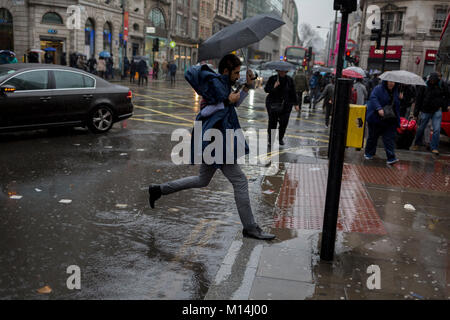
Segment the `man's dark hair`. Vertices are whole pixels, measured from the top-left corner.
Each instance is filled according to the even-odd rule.
[[[238,57],[236,55],[232,54],[227,54],[220,60],[218,70],[220,74],[224,74],[225,69],[228,69],[230,73],[236,68],[242,65],[242,63]]]

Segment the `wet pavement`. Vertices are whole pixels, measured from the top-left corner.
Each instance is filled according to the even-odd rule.
[[[280,165],[275,175],[264,176],[259,165],[244,165],[243,169],[249,179],[250,198],[256,219],[263,228],[276,233],[277,239],[271,243],[242,238],[231,185],[219,171],[207,188],[186,191],[162,197],[153,210],[148,207],[147,185],[196,174],[198,167],[188,165],[174,165],[171,160],[171,149],[177,142],[171,140],[172,131],[179,128],[190,129],[199,108],[199,97],[182,80],[172,87],[165,81],[151,81],[146,88],[131,85],[134,95],[135,115],[124,123],[117,123],[108,134],[94,135],[83,129],[46,130],[1,134],[0,208],[2,240],[0,244],[0,299],[359,299],[447,299],[450,295],[448,242],[450,226],[448,212],[450,172],[450,142],[444,139],[440,158],[426,152],[398,151],[401,161],[392,168],[386,166],[384,151],[378,148],[378,157],[371,161],[363,160],[362,151],[347,150],[335,262],[322,263],[318,257],[326,180],[328,131],[325,127],[321,108],[292,114],[285,140],[286,144],[278,153]],[[265,94],[260,88],[253,91],[238,111],[242,128],[266,129],[267,119],[264,104]],[[375,263],[381,268],[382,290],[366,289],[367,267]],[[69,290],[66,285],[70,265],[79,265],[81,272],[81,290]],[[412,204],[416,210],[412,212],[403,208],[405,204]],[[38,293],[48,285],[52,293]]]

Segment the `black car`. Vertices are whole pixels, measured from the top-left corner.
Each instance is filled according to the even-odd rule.
[[[86,126],[95,133],[107,132],[112,127],[114,123],[131,117],[133,113],[133,106],[131,101],[132,93],[127,87],[112,84],[96,76],[78,69],[62,66],[32,63],[0,64],[0,131],[8,131],[43,128],[58,126]]]

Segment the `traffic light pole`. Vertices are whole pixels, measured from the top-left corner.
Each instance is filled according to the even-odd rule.
[[[334,254],[338,213],[344,161],[348,123],[349,103],[353,81],[350,79],[342,79],[343,59],[344,54],[349,13],[356,10],[356,0],[352,1],[339,1],[335,0],[335,8],[339,4],[342,15],[341,24],[341,29],[339,41],[339,47],[336,74],[337,81],[335,86],[332,119],[332,125],[330,135],[328,154],[329,159],[327,189],[321,243],[320,259],[327,261],[332,261]]]
[[[390,22],[388,21],[386,25],[386,32],[385,43],[383,52],[382,69],[382,73],[386,72],[385,71],[385,66],[386,56],[388,45],[389,32],[390,26]]]
[[[336,72],[336,79],[334,92],[334,96],[332,110],[332,118],[329,137],[328,158],[330,158],[331,146],[333,143],[333,132],[335,115],[337,91],[337,79],[342,77],[344,55],[346,40],[346,35],[348,23],[348,19],[349,13],[344,11],[341,18],[341,26],[339,40],[339,46],[337,59]]]

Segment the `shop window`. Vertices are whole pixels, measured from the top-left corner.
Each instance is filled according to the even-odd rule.
[[[0,8],[0,48],[3,49],[14,50],[13,31],[13,18],[11,14],[8,10],[4,8]]]
[[[60,15],[54,12],[49,12],[45,14],[44,15],[42,18],[42,23],[45,24],[50,24],[61,25],[63,24],[63,20]]]
[[[444,8],[436,8],[432,26],[433,29],[436,29],[441,30],[444,26],[447,16],[448,9]]]

